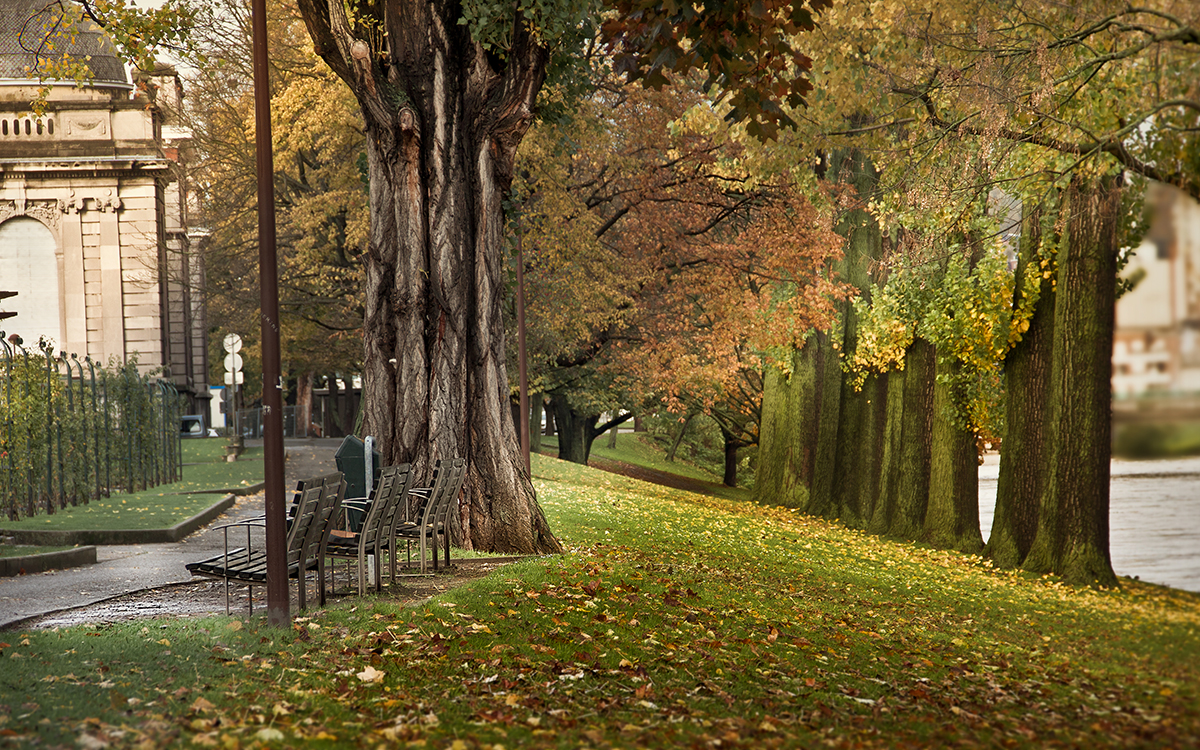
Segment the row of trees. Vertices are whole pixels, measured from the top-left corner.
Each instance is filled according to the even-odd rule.
[[[1136,237],[1140,181],[1154,178],[1196,196],[1196,8],[1174,0],[1115,10],[1099,0],[1062,5],[1035,0],[984,0],[968,5],[882,1],[678,5],[622,0],[601,29],[591,6],[362,3],[300,1],[299,14],[327,67],[278,65],[276,98],[299,132],[279,136],[294,152],[276,187],[297,228],[296,258],[320,246],[310,269],[361,265],[366,423],[392,462],[466,454],[472,466],[459,534],[470,545],[492,549],[557,550],[518,458],[510,418],[504,323],[513,236],[525,243],[537,388],[551,396],[565,457],[584,461],[601,412],[661,403],[717,415],[730,447],[760,439],[758,494],[884,533],[972,550],[982,545],[974,509],[977,444],[989,439],[1006,445],[992,554],[998,562],[1110,583],[1106,533],[1108,361],[1120,249]],[[362,117],[360,130],[330,88],[330,71],[348,85]],[[365,188],[371,222],[353,224],[360,212]],[[322,131],[322,121],[348,123],[340,133]],[[334,331],[325,309],[308,316]],[[301,47],[293,25],[277,34]],[[292,86],[305,106],[286,107]]]
[[[1108,555],[1108,480],[1113,309],[1123,255],[1143,232],[1141,196],[1145,179],[1163,180],[1194,196],[1197,170],[1196,8],[1171,2],[1114,10],[1106,3],[983,2],[960,7],[844,3],[825,16],[825,76],[817,79],[818,91],[864,93],[848,113],[843,100],[808,109],[803,144],[820,143],[832,156],[830,169],[854,182],[859,202],[838,224],[847,241],[842,276],[859,291],[831,335],[818,335],[796,353],[793,371],[769,376],[757,493],[879,533],[974,552],[984,550],[977,514],[976,445],[985,440],[1002,444],[998,504],[986,553],[1001,565],[1060,575],[1075,583],[1116,583]]]

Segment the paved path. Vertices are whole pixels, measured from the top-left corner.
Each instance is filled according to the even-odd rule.
[[[1110,552],[1115,573],[1122,576],[1136,576],[1144,581],[1200,592],[1200,457],[1193,458],[1134,461],[1114,459],[1111,465],[1110,502]],[[990,535],[995,501],[998,472],[998,456],[989,456],[980,470],[980,515],[984,540]]]
[[[224,533],[213,528],[238,519],[263,514],[264,495],[260,494],[238,499],[233,507],[209,526],[177,543],[107,546],[97,547],[97,564],[70,569],[0,579],[0,626],[40,614],[87,605],[122,594],[194,580],[183,566],[187,563],[220,553],[223,548]],[[335,470],[334,454],[341,440],[288,440],[285,468],[285,486],[292,487],[298,479]]]

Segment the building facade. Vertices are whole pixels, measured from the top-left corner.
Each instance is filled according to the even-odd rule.
[[[1135,279],[1137,284],[1117,301],[1113,364],[1113,391],[1117,399],[1150,395],[1200,395],[1200,205],[1176,189],[1163,185],[1154,185],[1147,196],[1153,218],[1147,238],[1137,249],[1123,273],[1126,278]]]
[[[106,363],[136,358],[142,371],[158,371],[189,398],[191,413],[208,409],[206,326],[202,294],[203,268],[187,223],[187,189],[179,161],[187,154],[186,133],[173,129],[173,114],[183,96],[176,72],[166,66],[131,81],[110,40],[93,24],[74,37],[68,53],[85,62],[93,75],[86,85],[52,82],[41,115],[31,111],[31,102],[38,96],[37,49],[55,3],[44,0],[6,0],[0,4],[0,289],[19,293],[0,302],[0,310],[18,313],[0,324],[32,348],[44,337],[56,349]]]

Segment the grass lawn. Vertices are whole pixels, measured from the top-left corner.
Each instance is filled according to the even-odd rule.
[[[666,460],[666,451],[643,433],[619,433],[616,449],[608,448],[608,433],[594,441],[590,458],[620,462],[704,483],[703,493],[733,500],[750,500],[752,495],[751,490],[740,487],[728,487],[722,484],[720,476],[702,466],[679,460],[671,462]],[[557,455],[557,437],[543,437],[543,450],[550,455]]]
[[[1073,590],[1053,580],[994,570],[980,558],[890,542],[787,511],[676,491],[537,456],[533,470],[543,508],[568,552],[515,564],[416,607],[401,607],[384,597],[356,599],[297,618],[290,630],[225,618],[143,621],[121,625],[0,634],[0,730],[11,745],[288,747],[307,740],[324,747],[538,748],[727,747],[1200,747],[1200,596],[1129,581],[1121,591]]]
[[[231,491],[261,482],[263,475],[262,448],[249,448],[237,462],[229,463],[224,460],[224,438],[183,440],[183,480],[134,493],[118,493],[48,515],[40,515],[13,522],[0,520],[0,528],[42,530],[77,530],[150,529],[169,528],[193,516],[219,500],[218,490]]]
[[[18,557],[55,552],[73,549],[73,546],[50,546],[18,545],[0,544],[0,558],[11,557]]]

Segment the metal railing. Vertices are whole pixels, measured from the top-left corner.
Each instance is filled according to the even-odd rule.
[[[238,423],[241,427],[243,437],[247,439],[260,439],[264,437],[263,433],[262,408],[238,410]],[[283,437],[288,438],[303,436],[298,430],[299,425],[298,418],[300,411],[297,406],[283,406],[282,413]]]
[[[136,360],[106,371],[90,359],[55,352],[43,342],[35,352],[7,341],[0,330],[0,516],[12,520],[58,510],[109,494],[115,490],[136,491],[181,479],[180,437],[181,399],[175,387],[167,381],[138,373]]]

